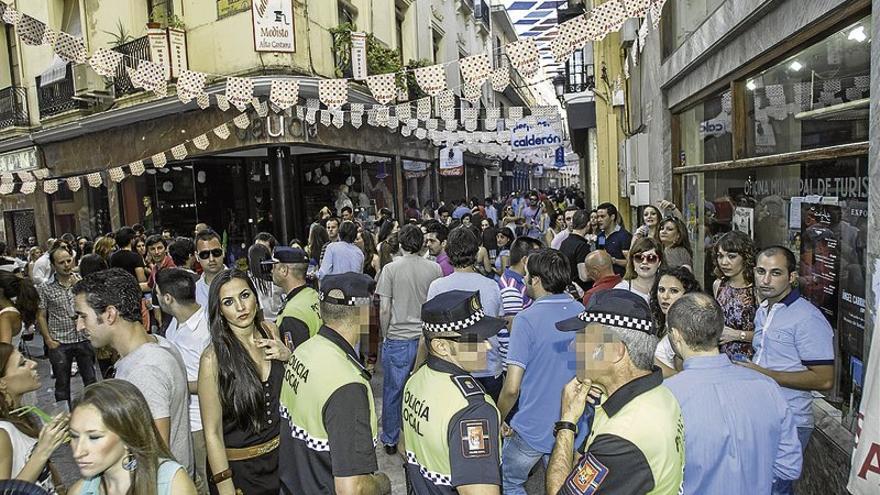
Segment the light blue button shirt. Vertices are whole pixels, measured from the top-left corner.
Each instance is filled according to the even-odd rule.
[[[753,338],[754,356],[752,360],[754,364],[773,371],[792,372],[806,371],[808,366],[827,365],[834,365],[833,329],[821,311],[808,301],[800,297],[799,291],[793,290],[786,298],[770,307],[765,300],[758,308],[755,318],[755,333]],[[782,392],[795,416],[795,422],[798,427],[813,427],[812,396],[810,391],[792,389],[783,387]]]
[[[333,275],[351,272],[362,273],[364,262],[364,253],[360,248],[353,244],[341,241],[329,243],[325,252],[318,274],[319,281],[323,279],[326,275]]]
[[[688,358],[684,363],[684,370],[664,382],[680,403],[685,431],[685,451],[684,494],[770,495],[774,477],[788,480],[799,478],[802,464],[801,446],[793,416],[779,386],[770,378],[756,371],[732,364],[725,354],[713,356]]]

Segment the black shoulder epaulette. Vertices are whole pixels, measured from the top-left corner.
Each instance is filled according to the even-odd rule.
[[[470,375],[453,375],[451,378],[453,382],[461,392],[465,398],[478,397],[482,398],[485,391],[478,381]]]

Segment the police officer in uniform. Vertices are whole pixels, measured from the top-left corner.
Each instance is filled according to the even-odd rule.
[[[403,412],[403,435],[409,493],[423,495],[459,493],[465,495],[497,495],[501,494],[499,415],[496,405],[469,372],[485,369],[489,344],[487,340],[505,326],[505,320],[484,315],[478,292],[450,291],[436,296],[422,306],[423,333],[428,351],[427,362],[409,378],[404,388]]]
[[[282,310],[278,315],[276,321],[285,344],[292,349],[298,346],[317,333],[322,324],[319,308],[319,299],[317,291],[308,286],[305,279],[308,266],[308,257],[303,250],[284,246],[275,248],[274,257],[262,263],[271,265],[273,283],[285,291],[286,295],[285,304]]]
[[[376,459],[377,425],[369,374],[362,366],[355,351],[359,346],[360,337],[368,332],[372,292],[376,283],[369,277],[354,272],[324,277],[319,294],[321,312],[324,322],[317,334],[296,348],[286,366],[280,401],[282,419],[279,452],[279,475],[282,494],[363,494],[378,495],[390,493],[390,481],[384,473],[379,473]]]
[[[650,309],[641,297],[626,290],[612,289],[593,295],[585,311],[575,317],[556,323],[558,331],[579,331],[576,338],[578,360],[576,377],[564,387],[561,405],[561,419],[555,426],[556,442],[547,468],[545,493],[567,495],[613,494],[618,495],[674,495],[681,493],[685,455],[681,412],[677,401],[669,389],[662,385],[662,373],[652,362],[658,338]],[[578,419],[583,413],[591,388],[600,392],[591,432],[579,449],[580,458],[576,460],[572,454]]]

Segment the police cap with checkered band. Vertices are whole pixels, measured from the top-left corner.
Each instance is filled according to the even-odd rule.
[[[652,335],[657,335],[657,330],[649,307],[642,297],[627,290],[621,289],[611,289],[592,295],[585,310],[575,317],[560,321],[556,323],[556,328],[561,331],[576,331],[584,329],[589,323],[599,323],[609,326],[639,331]]]
[[[456,290],[439,294],[422,306],[423,333],[428,338],[447,338],[476,337],[477,341],[485,340],[495,335],[507,325],[505,320],[486,315],[483,309],[478,292]]]
[[[349,306],[362,306],[371,304],[373,291],[375,290],[376,283],[374,279],[366,275],[354,272],[342,273],[344,274],[326,275],[320,283],[319,300],[325,303]]]

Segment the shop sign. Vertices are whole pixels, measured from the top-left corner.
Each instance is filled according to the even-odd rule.
[[[236,134],[239,139],[244,142],[252,140],[287,139],[291,139],[304,140],[304,135],[303,128],[304,124],[292,114],[291,110],[288,109],[279,114],[270,113],[266,118],[259,118],[255,115],[251,115],[252,122],[250,126],[244,129],[236,129]]]
[[[552,146],[559,146],[563,144],[562,138],[556,130],[546,121],[539,121],[536,125],[532,126],[525,123],[520,123],[515,126],[511,133],[511,147],[515,150],[520,150]]]
[[[790,179],[774,179],[750,180],[745,182],[744,193],[749,196],[762,197],[774,195],[791,197],[796,196],[835,196],[841,199],[855,199],[868,198],[869,177],[860,177],[850,176],[848,177],[824,177],[800,179],[796,182]]]
[[[168,40],[170,59],[171,76],[176,79],[184,70],[188,70],[186,35],[183,30],[168,28]]]
[[[365,80],[367,77],[367,35],[363,32],[351,32],[351,52],[352,78],[356,80]]]
[[[39,160],[36,147],[30,147],[28,148],[12,151],[0,154],[0,172],[4,173],[9,172],[15,172],[35,169],[39,167]]]
[[[454,147],[444,147],[439,149],[440,175],[449,176],[459,176],[463,175],[464,162],[463,161],[463,152],[461,148],[453,146]]]
[[[151,59],[152,62],[165,67],[165,76],[166,80],[171,79],[171,72],[170,55],[168,37],[166,29],[147,29],[147,35]]]
[[[729,123],[729,114],[721,114],[720,116],[700,123],[699,126],[699,135],[702,139],[708,136],[716,137],[716,138],[728,133]]]
[[[217,0],[217,6],[218,18],[221,18],[246,11],[251,7],[251,0]]]
[[[294,23],[292,0],[254,0],[252,4],[252,15],[255,52],[286,52],[291,53],[295,51]]]

